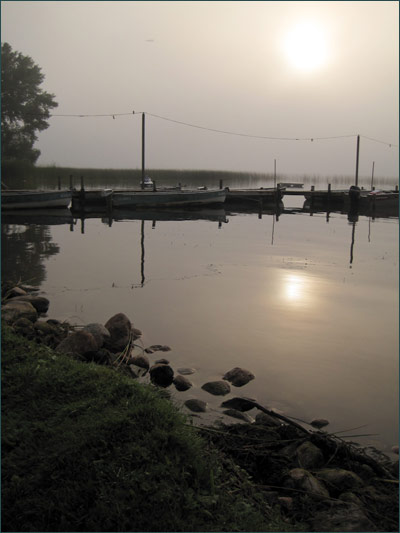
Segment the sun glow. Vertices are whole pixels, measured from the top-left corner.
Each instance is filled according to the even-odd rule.
[[[328,56],[326,32],[321,27],[314,23],[308,22],[302,22],[292,27],[287,33],[284,38],[283,45],[283,49],[287,59],[292,67],[304,71],[312,71],[321,67],[327,62]]]

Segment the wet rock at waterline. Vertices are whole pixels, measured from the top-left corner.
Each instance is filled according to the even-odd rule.
[[[207,403],[201,400],[195,399],[190,399],[186,401],[185,401],[184,405],[189,409],[194,412],[206,412],[207,408]]]
[[[136,355],[131,357],[129,361],[131,365],[132,364],[138,367],[142,368],[146,370],[149,370],[150,366],[150,362],[148,358],[145,354],[140,354],[142,355]]]
[[[179,374],[184,375],[190,375],[194,373],[195,373],[195,369],[191,368],[178,368],[177,371]]]
[[[83,327],[82,331],[86,331],[92,334],[98,345],[98,349],[102,348],[105,343],[110,339],[111,335],[109,331],[106,327],[101,324],[97,323],[91,323]]]
[[[169,364],[170,362],[170,361],[164,358],[160,359],[159,359],[155,361],[155,364]]]
[[[174,372],[172,368],[168,365],[164,364],[154,364],[150,369],[150,378],[153,384],[163,387],[167,387],[172,384],[174,377]]]
[[[14,297],[12,300],[14,302],[27,302],[31,304],[35,308],[38,313],[47,313],[50,303],[48,299],[44,297],[33,295],[26,294],[21,296]]]
[[[118,313],[112,317],[106,322],[105,327],[110,333],[110,338],[106,340],[106,347],[113,351],[121,351],[125,348],[129,341],[132,327],[132,325],[129,319],[126,315],[122,313]]]
[[[80,355],[85,356],[93,354],[98,351],[98,344],[92,334],[87,331],[80,330],[82,331],[77,331],[69,335],[56,347],[56,351],[69,355]]]
[[[236,387],[240,387],[245,385],[256,377],[249,371],[239,367],[235,367],[224,375],[223,379],[229,381],[232,385]]]
[[[222,402],[221,406],[224,407],[230,408],[243,412],[253,409],[255,406],[255,400],[248,398],[235,397],[235,398],[230,399],[223,402]]]
[[[325,419],[315,419],[310,422],[310,425],[318,429],[322,429],[321,428],[326,426],[329,425],[329,421]]]
[[[262,412],[258,413],[255,418],[256,423],[259,424],[267,426],[280,426],[282,425],[282,421],[266,413]]]
[[[36,322],[38,318],[38,312],[30,302],[21,301],[17,301],[14,299],[7,302],[3,307],[2,305],[1,316],[2,320],[7,324],[11,324],[21,318],[26,318],[32,322]]]
[[[171,349],[169,346],[163,345],[153,345],[145,349],[145,352],[150,354],[155,352],[158,351],[162,351],[164,352],[171,351]]]
[[[179,391],[185,391],[192,387],[192,384],[188,379],[181,375],[177,375],[174,379],[173,382],[175,386],[175,388]]]
[[[211,394],[216,395],[225,395],[229,393],[230,393],[230,388],[229,384],[224,381],[216,381],[212,382],[208,382],[204,384],[201,388]]]
[[[249,423],[253,423],[255,422],[254,418],[249,415],[248,414],[235,409],[227,409],[223,411],[223,414],[243,421]]]
[[[142,377],[146,374],[148,370],[147,369],[140,366],[138,366],[134,364],[129,364],[128,367],[131,374],[134,378],[138,378]]]

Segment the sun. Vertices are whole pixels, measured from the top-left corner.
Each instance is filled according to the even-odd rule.
[[[327,42],[326,34],[321,26],[312,22],[301,22],[291,28],[286,34],[283,41],[283,48],[286,58],[291,66],[301,71],[313,71],[325,65],[328,59]]]

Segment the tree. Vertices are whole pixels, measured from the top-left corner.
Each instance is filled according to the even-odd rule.
[[[32,148],[37,138],[36,132],[47,129],[49,125],[47,120],[50,116],[50,109],[59,106],[54,100],[55,96],[44,91],[40,87],[45,78],[40,68],[30,57],[14,51],[8,43],[1,43],[1,50],[1,143],[1,151],[2,161],[23,160],[34,164],[40,155],[40,150]]]

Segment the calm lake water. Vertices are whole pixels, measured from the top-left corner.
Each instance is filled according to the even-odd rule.
[[[166,354],[158,352],[150,356],[151,361],[167,356],[174,368],[191,367],[197,370],[190,378],[195,387],[184,393],[175,393],[178,403],[190,398],[205,399],[213,410],[209,416],[219,417],[221,397],[215,397],[200,389],[205,382],[219,379],[232,367],[241,366],[253,372],[257,378],[242,388],[232,387],[232,393],[222,399],[238,396],[254,397],[262,404],[301,419],[325,418],[330,421],[329,430],[335,432],[366,426],[340,435],[350,440],[374,446],[387,452],[398,442],[398,267],[398,217],[349,219],[347,214],[317,212],[312,215],[295,209],[303,205],[304,197],[284,197],[285,212],[279,214],[238,213],[233,210],[212,210],[209,219],[185,220],[163,220],[161,215],[154,215],[155,221],[128,219],[110,221],[106,218],[88,218],[82,222],[19,219],[2,217],[2,277],[37,284],[50,301],[49,317],[76,323],[105,322],[115,313],[122,312],[143,332],[143,345],[166,344],[173,349]],[[365,437],[351,437],[365,433],[377,435]]]

